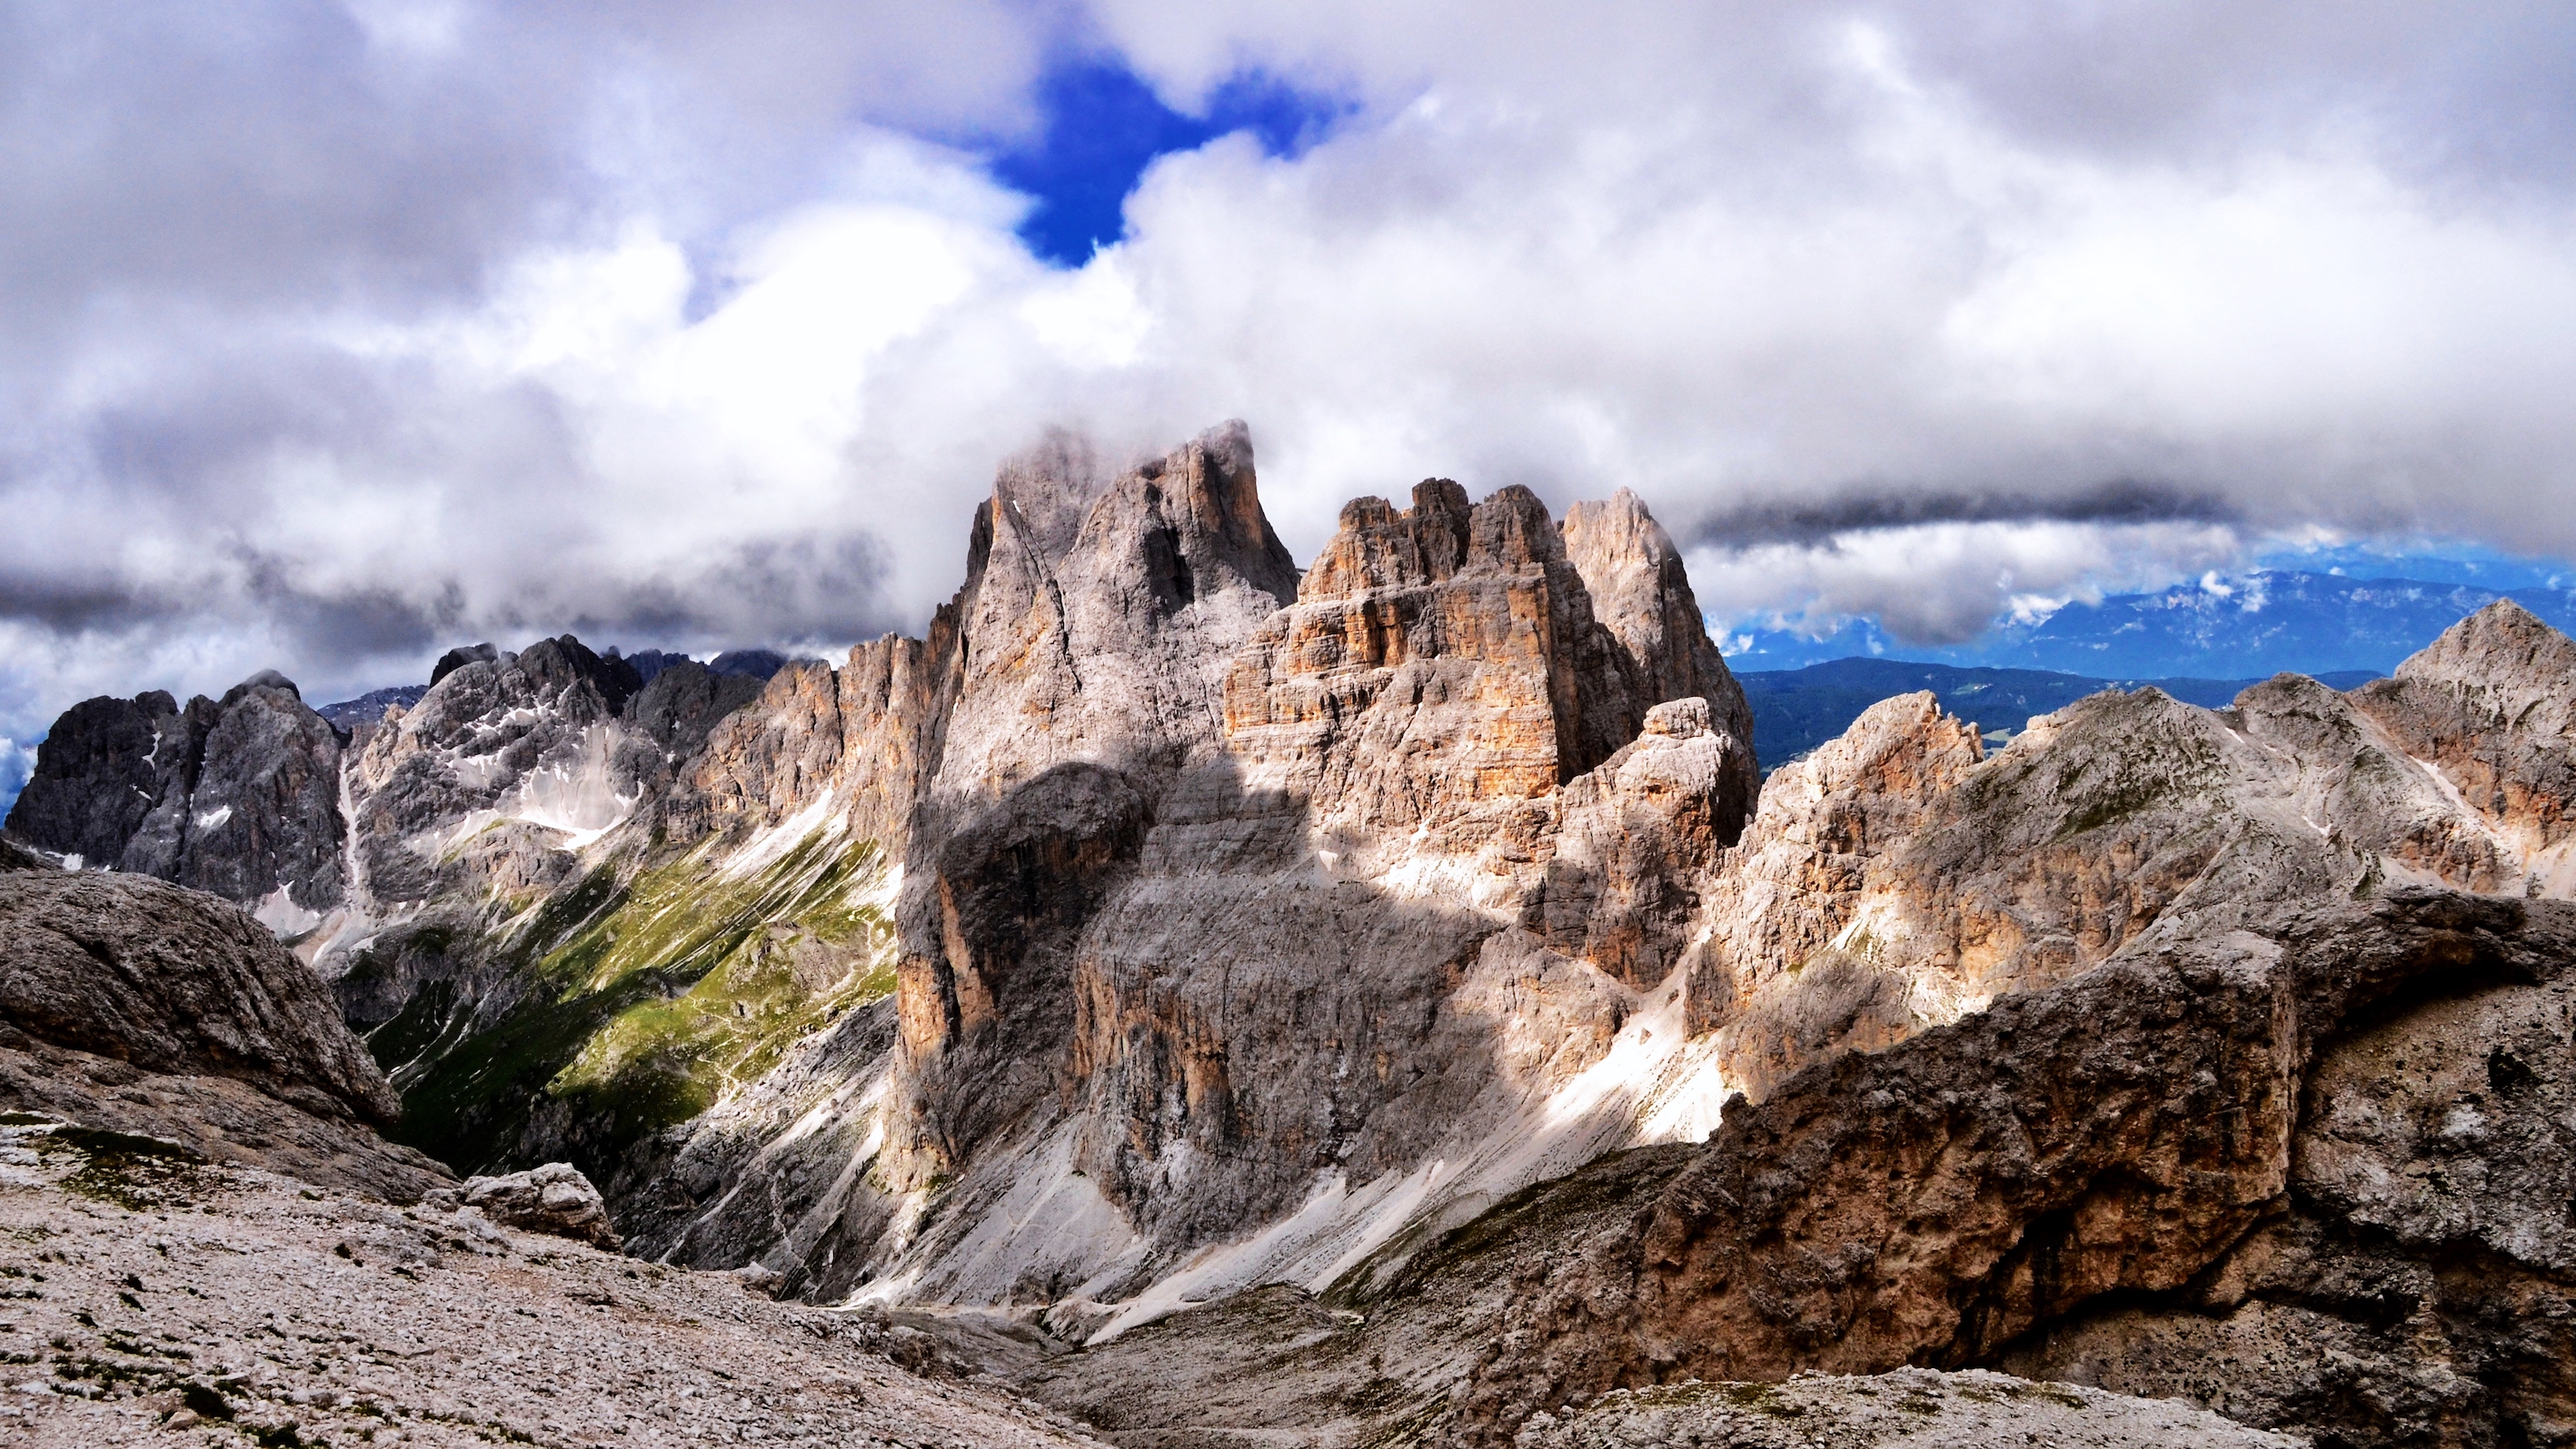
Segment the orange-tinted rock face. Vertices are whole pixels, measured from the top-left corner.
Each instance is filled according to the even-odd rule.
[[[2296,675],[2265,682],[2216,713],[2180,704],[2152,691],[2094,696],[2046,719],[1989,759],[1968,726],[1940,714],[1927,694],[1884,701],[1811,758],[1776,772],[1742,841],[1713,870],[1690,989],[1692,1030],[1726,1032],[1730,1078],[1758,1096],[1801,1066],[1846,1047],[1872,1050],[2008,992],[2038,989],[2090,970],[2165,920],[2217,920],[2290,901],[2361,896],[2409,882],[2485,891],[2566,894],[2561,803],[2575,776],[2563,725],[2576,648],[2506,604],[2463,623],[2388,679],[2345,696]]]
[[[1624,1385],[1996,1363],[2042,1378],[2076,1375],[2123,1392],[2188,1397],[2255,1424],[2358,1444],[2514,1445],[2555,1431],[2576,1401],[2566,1368],[2572,1263],[2562,1197],[2576,1163],[2552,1118],[2571,1087],[2564,1049],[2576,915],[2566,906],[2406,890],[2386,899],[2278,913],[2203,938],[2141,942],[2104,969],[1874,1055],[1847,1055],[1741,1113],[1651,1195],[1578,1244],[1504,1226],[1465,1271],[1510,1278],[1518,1291],[1461,1331],[1512,1350],[1485,1356],[1448,1427],[1448,1442],[1505,1443],[1532,1412]],[[1520,1220],[1557,1221],[1542,1202]]]
[[[2460,624],[2397,669],[2392,677],[2355,690],[2352,701],[2404,753],[2439,771],[2463,805],[2525,873],[2525,889],[2561,895],[2576,887],[2568,846],[2576,836],[2576,691],[2576,645],[2510,601],[2500,601]],[[2490,842],[2434,835],[2417,850],[2446,859],[2478,855]]]
[[[1738,692],[1708,644],[1669,541],[1632,497],[1587,516],[1584,564],[1620,592],[1605,621],[1545,506],[1521,488],[1472,505],[1455,483],[1424,483],[1409,511],[1366,499],[1300,582],[1261,517],[1246,443],[1225,430],[1114,479],[1063,446],[1010,466],[980,516],[949,643],[871,645],[841,675],[837,758],[820,693],[788,686],[718,731],[704,771],[751,821],[783,818],[779,760],[860,801],[906,801],[899,999],[902,1092],[879,1177],[896,1185],[973,1173],[1063,1134],[1080,1169],[1156,1247],[1137,1265],[1294,1207],[1319,1171],[1404,1172],[1490,1105],[1502,1061],[1544,1062],[1559,1077],[1598,1057],[1626,1006],[1615,1006],[1570,1058],[1553,1043],[1493,1042],[1491,1021],[1449,1006],[1487,937],[1529,921],[1527,978],[1536,1022],[1642,990],[1672,972],[1708,855],[1738,831],[1756,780]]]

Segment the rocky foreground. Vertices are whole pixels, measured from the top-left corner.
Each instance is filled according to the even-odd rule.
[[[1923,1368],[1865,1377],[1802,1376],[1780,1384],[1696,1383],[1605,1395],[1587,1405],[1532,1416],[1515,1441],[1515,1449],[1618,1449],[1646,1445],[1721,1445],[1736,1449],[2027,1449],[2130,1449],[2188,1445],[2211,1449],[2289,1449],[2304,1442],[2249,1429],[2177,1403],[2140,1400],[2069,1385],[2034,1383],[1984,1371],[1947,1374]]]
[[[506,1230],[474,1210],[399,1209],[352,1193],[320,1191],[260,1170],[202,1163],[168,1145],[22,1120],[0,1128],[0,1428],[4,1443],[84,1449],[136,1440],[241,1445],[696,1445],[752,1442],[879,1446],[1066,1446],[1096,1442],[1064,1420],[993,1386],[920,1378],[888,1355],[927,1365],[929,1341],[878,1316],[769,1301],[738,1275],[668,1270],[555,1237]]]

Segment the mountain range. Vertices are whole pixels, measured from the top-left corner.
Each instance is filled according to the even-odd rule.
[[[1752,624],[1732,628],[1723,643],[1730,662],[1741,671],[1782,671],[1853,657],[1898,659],[1963,667],[2038,670],[2102,679],[2264,678],[2279,672],[2383,674],[2434,640],[2451,622],[2506,597],[2557,628],[2576,626],[2576,590],[2342,575],[2260,568],[2151,592],[2072,601],[2041,616],[2000,619],[1980,638],[1960,645],[1920,645],[1897,639],[1868,619],[1854,619],[1820,635]]]
[[[749,1291],[868,1316],[876,1361],[953,1373],[982,1413],[1023,1398],[1121,1445],[1773,1442],[1764,1423],[1830,1442],[1891,1443],[1962,1406],[2101,1412],[2093,1443],[2534,1444],[2576,1422],[2576,904],[2576,644],[2509,599],[2480,605],[2356,688],[2281,674],[2209,699],[2006,677],[1824,678],[1849,691],[1914,683],[1764,779],[1748,692],[1707,635],[1680,551],[1632,493],[1551,513],[1517,486],[1477,500],[1449,479],[1346,505],[1332,541],[1300,568],[1263,515],[1248,429],[1234,423],[1126,469],[1067,436],[1004,463],[967,541],[961,588],[924,631],[751,677],[552,640],[452,650],[420,697],[338,733],[275,673],[182,706],[165,692],[84,701],[48,734],[0,866],[0,1103],[130,1177],[138,1140],[340,1196],[413,1202],[343,1248],[425,1272],[413,1226],[468,1253],[477,1222],[588,1223],[654,1272],[729,1273]],[[660,1294],[581,1278],[566,1314],[616,1311],[640,1361],[670,1358]],[[146,1373],[148,1343],[62,1316],[58,1374]],[[276,1214],[297,1199],[205,1186],[271,1245],[328,1257]],[[602,1424],[632,1411],[588,1387],[526,1410]],[[2006,741],[1946,705],[2048,704]],[[38,1153],[17,1192],[73,1191]]]
[[[1941,708],[1974,722],[1989,743],[2003,743],[2022,731],[2025,722],[2105,690],[2154,688],[2176,700],[2217,710],[2263,680],[2180,677],[2140,680],[2101,679],[2037,670],[1982,668],[1876,658],[1847,658],[1790,670],[1740,672],[1737,677],[1753,713],[1758,753],[1768,771],[1801,758],[1841,734],[1872,705],[1898,694],[1928,690]],[[2313,677],[2337,689],[2354,688],[2379,675],[2371,670],[2327,671]]]

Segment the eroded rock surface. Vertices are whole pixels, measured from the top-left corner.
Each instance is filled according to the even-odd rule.
[[[2347,696],[2289,674],[2246,690],[2228,710],[2199,710],[2151,690],[2096,695],[2042,719],[1990,758],[1967,723],[1944,716],[1924,694],[1877,704],[1842,737],[1774,776],[1742,843],[1713,868],[1692,979],[1692,1030],[1718,1034],[1729,1077],[1757,1097],[1797,1068],[1842,1048],[1874,1049],[2013,992],[2044,988],[2102,964],[2165,919],[2250,920],[2300,903],[2363,897],[2408,884],[2563,897],[2561,803],[2574,747],[2556,699],[2576,695],[2576,647],[2506,602],[2462,622],[2397,673]]]
[[[2569,1419],[2576,1392],[2564,1374],[2576,1282],[2563,1263],[2561,1212],[2533,1220],[2526,1204],[2561,1201],[2572,1158],[2552,1111],[2565,1073],[2565,998],[2576,963],[2576,909],[2560,903],[2401,891],[2373,904],[2288,915],[2264,931],[2163,932],[2057,990],[2001,998],[1986,1011],[1874,1055],[1848,1055],[1803,1073],[1739,1116],[1630,1219],[1561,1258],[1494,1329],[1525,1344],[1481,1368],[1461,1420],[1505,1435],[1535,1409],[1610,1387],[1694,1377],[1775,1381],[1798,1369],[1869,1373],[1906,1363],[1991,1364],[2133,1392],[2190,1395],[2255,1425],[2339,1431],[2348,1443],[2521,1443]],[[2488,1016],[2511,1103],[2458,1046],[2446,1072],[2435,1043],[2466,1040]],[[2423,1153],[2391,1127],[2453,1128],[2448,1151]],[[2556,1040],[2551,1066],[2524,1066],[2517,1052]],[[2332,1354],[2288,1352],[2292,1340],[2338,1344]],[[2484,1265],[2476,1278],[2451,1277],[2464,1252]],[[2388,1073],[2394,1054],[2412,1055],[2416,1072]]]
[[[146,878],[102,873],[29,870],[0,873],[0,1017],[20,1035],[126,1062],[142,1072],[235,1077],[298,1106],[386,1123],[399,1115],[398,1099],[341,1020],[327,989],[266,930],[242,911],[205,895]]]
[[[102,1129],[172,1139],[204,1158],[274,1168],[314,1181],[407,1201],[448,1180],[438,1163],[377,1136],[400,1112],[396,1094],[340,1018],[327,988],[262,925],[226,902],[146,877],[43,869],[0,872],[0,1104]]]
[[[764,659],[756,682],[655,657],[651,673],[566,639],[453,651],[418,704],[356,730],[341,761],[344,897],[301,939],[414,1108],[405,1130],[472,1171],[572,1163],[640,1254],[745,1273],[788,1297],[938,1304],[1087,1349],[1050,1382],[1154,1443],[1249,1429],[1265,1405],[1327,1442],[1402,1426],[1485,1440],[1620,1385],[2000,1362],[2171,1394],[2364,1443],[2545,1441],[2562,1419],[2555,1334],[2558,1061],[2546,1058],[2564,894],[2576,647],[2506,605],[2469,619],[2388,680],[2348,696],[2284,675],[2211,712],[2148,690],[2082,700],[1997,751],[1923,695],[1888,701],[1760,792],[1743,701],[1701,626],[1678,552],[1633,495],[1551,516],[1534,494],[1425,480],[1405,505],[1362,498],[1302,575],[1263,519],[1248,433],[1235,423],[1123,469],[1063,437],[1006,464],[972,528],[964,586],[919,639],[888,636],[829,663]],[[199,710],[111,700],[67,739],[47,828],[151,854],[221,752],[280,759],[303,726],[272,680]],[[1158,1408],[1104,1385],[1191,1352],[1228,1370]],[[54,1043],[66,1080],[104,1082],[96,1052]],[[278,770],[260,798],[307,809],[309,779]],[[2336,1345],[2324,1369],[2283,1369],[2301,1335]],[[2489,1005],[2437,1029],[2427,1001]],[[2454,992],[2442,963],[2493,977]]]
[[[11,1388],[0,1396],[0,1440],[50,1449],[133,1442],[696,1445],[728,1442],[947,1445],[1040,1449],[1098,1443],[1076,1426],[989,1383],[923,1379],[893,1359],[934,1366],[922,1338],[873,1316],[768,1302],[724,1274],[681,1272],[498,1226],[476,1211],[405,1210],[241,1168],[201,1166],[92,1136],[72,1140],[24,1124],[0,1128],[0,1280],[12,1285],[0,1351],[9,1354]]]
[[[1635,1445],[1692,1444],[1735,1449],[2022,1449],[2034,1443],[2073,1449],[2165,1449],[2186,1444],[2221,1449],[2294,1449],[2307,1441],[2251,1429],[2170,1400],[2132,1398],[2068,1384],[2035,1382],[1980,1370],[1950,1373],[1912,1367],[1874,1376],[1801,1376],[1782,1383],[1708,1383],[1613,1392],[1584,1405],[1533,1416],[1512,1441],[1516,1449],[1622,1449]]]

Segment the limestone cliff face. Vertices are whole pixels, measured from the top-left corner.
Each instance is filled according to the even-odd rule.
[[[1646,526],[1552,525],[1524,494],[1470,504],[1453,485],[1425,484],[1408,510],[1364,499],[1280,608],[1184,619],[1123,539],[1151,517],[1135,476],[1056,490],[1083,510],[1009,509],[1021,465],[979,525],[969,584],[927,641],[872,645],[843,674],[889,681],[834,723],[817,675],[727,722],[714,737],[780,741],[733,755],[816,760],[801,784],[745,806],[734,829],[769,828],[850,777],[852,728],[894,731],[869,789],[884,838],[904,841],[897,1000],[799,1045],[761,1088],[719,1104],[626,1200],[666,1195],[643,1234],[651,1250],[717,1263],[763,1254],[801,1292],[1046,1305],[1059,1332],[1110,1335],[1179,1303],[1265,1282],[1395,1281],[1414,1242],[1517,1187],[1623,1143],[1703,1133],[1718,1094],[1772,1095],[1798,1079],[2064,983],[2162,940],[2203,940],[2314,903],[2367,902],[2412,885],[2529,890],[2555,742],[2542,710],[2491,705],[2424,745],[2381,703],[2284,676],[2214,713],[2145,692],[2086,700],[1994,754],[1920,695],[1880,705],[1844,739],[1775,777],[1748,822],[1751,767],[1726,688],[1640,703],[1696,670],[1697,643],[1646,627],[1680,610]],[[2455,657],[2442,698],[2487,698],[2551,647],[2480,618],[2427,656]],[[1163,669],[1173,640],[1228,642],[1221,668]],[[2482,812],[2458,783],[2485,760],[2508,761]]]
[[[2093,968],[2169,916],[2222,921],[2289,902],[2368,895],[2404,884],[2559,896],[2560,808],[2569,745],[2558,699],[2572,686],[2564,639],[2504,604],[2463,622],[2398,672],[2349,696],[2287,674],[2248,690],[2223,712],[2184,706],[2151,690],[2094,696],[2039,722],[1990,759],[1971,730],[1916,694],[1875,705],[1844,737],[1775,776],[1741,845],[1716,866],[1692,984],[1692,1029],[1726,1033],[1730,1077],[1754,1094],[1843,1045],[1874,1049],[2010,992],[2039,989]]]
[[[473,900],[491,888],[522,895],[561,883],[572,865],[558,848],[568,838],[595,836],[625,819],[641,791],[632,755],[621,756],[620,708],[638,688],[632,667],[599,657],[569,635],[514,654],[464,658],[452,653],[428,692],[410,709],[389,709],[380,725],[360,731],[348,777],[360,886],[370,914],[385,919],[439,900]]]
[[[2517,1444],[2545,1440],[2576,1406],[2565,1311],[2575,1290],[2561,1220],[2571,1158],[2553,1119],[2566,1090],[2565,997],[2576,923],[2567,905],[2403,889],[2378,899],[2279,913],[2249,931],[2151,931],[2101,969],[1873,1055],[1851,1055],[1797,1077],[1761,1107],[1745,1110],[1635,1211],[1600,1221],[1588,1242],[1522,1237],[1482,1253],[1470,1272],[1516,1271],[1527,1288],[1463,1331],[1493,1344],[1451,1423],[1454,1439],[1502,1443],[1531,1412],[1606,1388],[1695,1379],[1978,1365],[2199,1402],[2245,1422],[2372,1444]]]
[[[902,864],[890,1041],[853,1026],[797,1049],[769,1089],[722,1107],[630,1194],[667,1203],[637,1221],[646,1242],[694,1257],[767,1253],[798,1291],[837,1293],[879,1276],[923,1297],[1070,1304],[1068,1324],[1095,1326],[1197,1250],[1332,1200],[1287,1251],[1317,1267],[1461,1191],[1461,1165],[1606,1054],[1649,990],[1676,970],[1706,859],[1739,831],[1757,781],[1739,694],[1707,641],[1669,541],[1631,497],[1560,528],[1525,490],[1471,504],[1455,483],[1426,482],[1409,511],[1364,499],[1301,581],[1262,516],[1247,438],[1237,423],[1116,477],[1064,441],[1007,464],[973,531],[966,584],[923,641],[892,639],[858,650],[836,679],[785,683],[719,727],[672,813],[721,839],[748,839],[816,807]],[[1629,1131],[1619,1108],[1484,1172],[1473,1192],[1503,1190]],[[1378,1199],[1441,1161],[1411,1209]],[[1596,614],[1585,568],[1617,592],[1615,609]],[[727,1204],[766,1202],[756,1223]]]
[[[2415,825],[2391,836],[2385,853],[2406,864],[2449,862],[2451,871],[2486,871],[2494,889],[2512,889],[2511,871],[2520,866],[2525,891],[2563,896],[2576,887],[2566,845],[2576,829],[2569,814],[2576,791],[2576,645],[2509,600],[2490,605],[2399,666],[2391,678],[2362,686],[2353,697],[2354,706],[2406,757],[2437,770],[2470,817],[2455,831],[2446,820]]]
[[[1619,639],[1635,698],[1659,701],[1697,697],[1708,700],[1715,728],[1736,739],[1755,745],[1752,717],[1740,690],[1709,637],[1679,550],[1637,496],[1623,486],[1606,502],[1579,502],[1568,508],[1562,527],[1566,553],[1592,597],[1595,614]]]
[[[1760,789],[1742,696],[1704,633],[1677,550],[1633,495],[1552,517],[1533,494],[1424,481],[1406,506],[1362,498],[1301,576],[1263,518],[1248,434],[1233,423],[1123,472],[1062,437],[1006,465],[972,526],[963,587],[926,630],[744,681],[686,663],[642,673],[569,638],[452,651],[419,701],[340,741],[273,675],[211,700],[92,700],[65,718],[11,824],[40,847],[218,889],[299,938],[410,1108],[399,1130],[471,1170],[567,1159],[600,1184],[635,1251],[706,1267],[762,1262],[793,1295],[1004,1307],[1097,1345],[1246,1289],[1362,1305],[1330,1412],[1355,1434],[1401,1422],[1489,1443],[1569,1395],[1683,1379],[2010,1363],[2369,1443],[2543,1443],[2570,1421],[2565,1061],[2576,647],[2507,604],[2469,618],[2387,680],[2346,695],[2285,675],[2212,712],[2147,691],[2095,695],[1994,751],[1924,694],[1892,699]],[[90,969],[47,944],[54,976]]]

